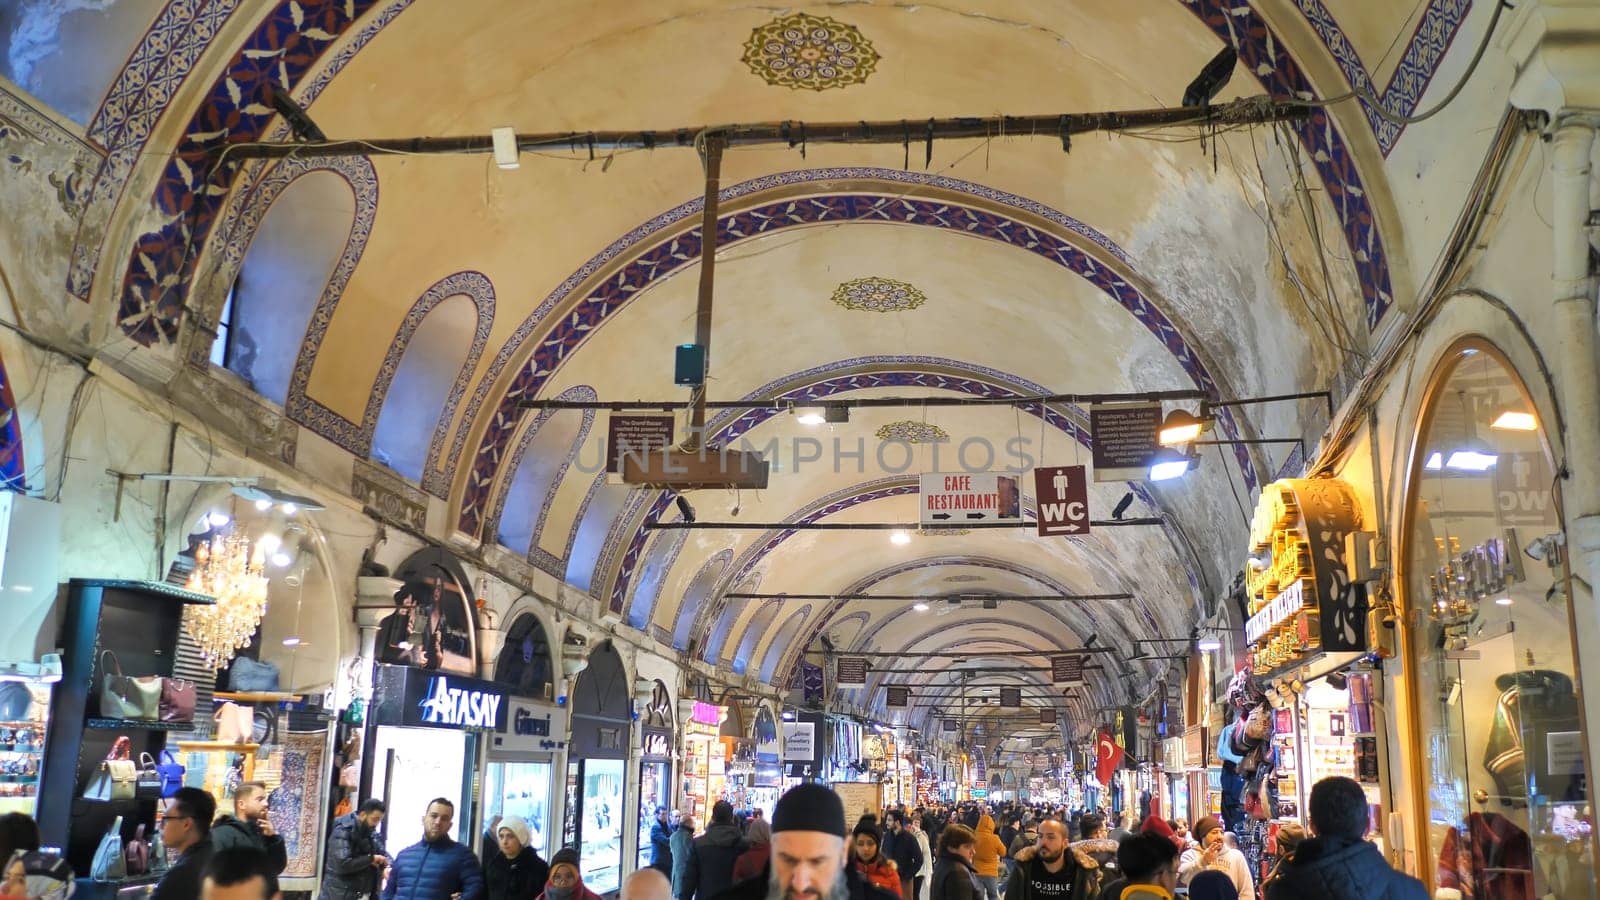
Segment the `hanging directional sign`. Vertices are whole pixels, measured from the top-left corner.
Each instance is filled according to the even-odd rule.
[[[1041,708],[1039,714],[1039,724],[1055,724],[1056,720],[1056,710],[1052,708]],[[1043,746],[1043,738],[1036,738],[1036,746]]]
[[[1000,705],[1004,708],[1021,708],[1021,693],[1020,688],[1010,687],[1002,687],[1000,690]]]
[[[840,685],[866,685],[867,676],[867,659],[860,657],[841,657],[837,660],[836,675],[836,683]]]
[[[608,419],[606,472],[615,474],[621,471],[621,461],[626,455],[641,458],[670,446],[674,440],[675,427],[674,416],[630,415],[613,415]]]
[[[952,719],[945,719],[943,722],[943,731],[949,732],[958,731],[958,724],[956,720]]]
[[[1052,683],[1059,684],[1082,684],[1083,680],[1084,657],[1080,655],[1059,655],[1051,658]]]
[[[1020,487],[1017,477],[993,473],[925,473],[920,476],[921,524],[926,525],[958,525],[976,522],[1017,522],[1021,520]]]
[[[1035,493],[1037,508],[1037,534],[1042,537],[1069,535],[1086,535],[1091,531],[1087,500],[1087,478],[1084,466],[1043,467],[1034,469]]]
[[[888,686],[886,689],[886,705],[889,707],[904,707],[908,706],[909,691],[908,687],[898,686]]]

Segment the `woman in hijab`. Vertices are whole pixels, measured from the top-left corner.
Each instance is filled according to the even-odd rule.
[[[895,865],[884,857],[881,851],[881,836],[872,820],[864,817],[855,827],[853,835],[853,866],[863,880],[877,885],[899,896],[901,889],[901,881]]]
[[[531,900],[540,894],[549,879],[549,866],[530,845],[530,830],[524,819],[514,816],[506,816],[497,823],[495,831],[499,852],[486,849],[487,859],[483,866],[486,894],[486,900]]]
[[[543,892],[539,896],[539,900],[601,900],[600,896],[586,887],[582,882],[579,866],[579,856],[577,850],[571,847],[565,847],[556,853],[551,861],[549,877]]]
[[[736,859],[731,876],[734,884],[760,876],[766,871],[770,858],[771,829],[769,823],[764,819],[752,819],[744,836],[751,846]]]

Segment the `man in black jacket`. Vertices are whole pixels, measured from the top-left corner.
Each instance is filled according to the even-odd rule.
[[[286,848],[282,837],[276,834],[269,820],[270,796],[265,785],[260,782],[247,782],[239,786],[234,793],[235,816],[221,816],[212,826],[211,839],[216,851],[242,848],[259,850],[267,857],[275,875],[281,875],[287,864]]]
[[[203,874],[213,852],[209,829],[216,813],[216,802],[210,794],[198,788],[183,787],[169,801],[159,826],[163,843],[170,857],[176,854],[175,860],[152,891],[151,900],[200,900]]]
[[[1068,839],[1067,826],[1057,819],[1048,819],[1038,825],[1038,842],[1020,853],[1005,888],[1005,900],[1094,900],[1098,897],[1104,872],[1097,861],[1085,851],[1077,849]]]
[[[1311,791],[1308,805],[1314,837],[1299,844],[1293,855],[1282,863],[1275,879],[1266,889],[1266,900],[1427,900],[1426,889],[1420,881],[1392,869],[1375,846],[1365,840],[1370,815],[1363,787],[1351,778],[1331,777],[1318,782]]]
[[[734,821],[732,805],[726,801],[719,801],[713,806],[711,823],[704,834],[694,841],[685,877],[684,897],[713,898],[733,885],[732,873],[736,860],[749,846]]]
[[[923,855],[919,845],[914,836],[905,829],[906,815],[903,810],[896,809],[889,813],[886,835],[886,842],[891,847],[887,853],[896,865],[901,884],[901,895],[904,900],[916,900],[914,889],[915,877],[924,864]],[[893,835],[892,843],[889,842],[888,835]]]
[[[859,878],[849,860],[843,803],[835,792],[820,784],[802,784],[786,792],[776,805],[771,822],[771,858],[764,874],[744,881],[710,900],[766,900],[771,897],[787,900],[898,900],[894,893]]]
[[[372,798],[363,802],[358,810],[337,819],[328,842],[320,900],[357,900],[362,897],[376,897],[383,871],[390,863],[387,853],[376,831],[387,811],[383,800]]]

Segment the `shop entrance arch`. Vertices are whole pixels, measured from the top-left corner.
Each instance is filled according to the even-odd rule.
[[[571,738],[567,776],[563,846],[577,847],[586,886],[599,894],[617,891],[620,887],[626,792],[626,764],[631,726],[631,693],[622,658],[610,640],[599,644],[589,656],[588,665],[577,677],[571,696]]]

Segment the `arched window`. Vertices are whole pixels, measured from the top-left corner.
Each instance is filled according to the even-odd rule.
[[[628,608],[628,618],[629,624],[642,630],[648,627],[667,572],[691,534],[687,531],[676,531],[659,534],[646,551],[644,561],[639,567]]]
[[[732,550],[725,550],[718,553],[706,562],[692,580],[678,609],[673,635],[673,647],[682,650],[690,650],[689,641],[695,620],[732,558]]]
[[[244,259],[231,298],[228,368],[248,381],[261,396],[284,405],[310,317],[346,247],[355,217],[355,197],[344,177],[329,171],[313,171],[298,178],[276,198],[263,220]]]
[[[765,600],[747,624],[743,635],[733,656],[732,665],[733,671],[741,675],[747,672],[758,643],[772,623],[784,600]]]
[[[515,620],[507,632],[504,644],[496,662],[493,680],[511,687],[516,695],[553,700],[554,687],[550,645],[543,626],[535,615],[525,612]]]
[[[472,346],[479,321],[478,307],[471,297],[457,294],[433,306],[409,340],[386,396],[375,427],[371,456],[408,479],[420,483],[429,450],[443,408]]]
[[[806,620],[812,609],[811,605],[806,605],[783,624],[768,647],[763,659],[759,679],[768,684],[772,684],[777,667],[786,655],[788,649]]]
[[[710,636],[701,652],[701,660],[714,664],[719,663],[719,656],[725,660],[731,649],[728,645],[736,620],[745,609],[745,604],[723,598],[720,604],[720,609],[712,626]],[[748,574],[734,588],[734,593],[758,593],[763,573],[758,570]]]
[[[536,542],[546,522],[552,500],[582,447],[595,419],[593,410],[542,411],[520,439],[511,460],[513,474],[497,503],[494,513],[496,538],[499,543],[522,556],[535,556]],[[589,386],[579,386],[563,392],[556,400],[593,401],[598,397]],[[568,534],[561,534],[563,550]]]

